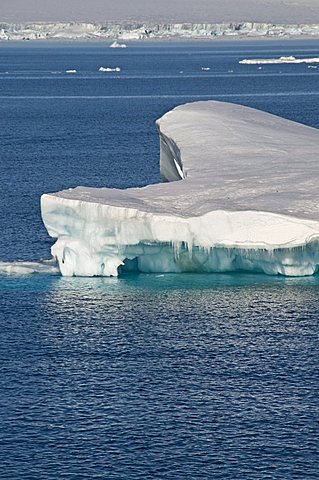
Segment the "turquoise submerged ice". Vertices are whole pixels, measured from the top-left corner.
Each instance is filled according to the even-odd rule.
[[[160,138],[160,167],[163,183],[140,188],[120,189],[79,187],[42,196],[41,203],[43,221],[50,235],[57,239],[51,253],[57,258],[62,276],[115,276],[125,269],[132,269],[144,272],[224,272],[242,270],[295,276],[316,274],[319,264],[319,173],[318,152],[319,134],[318,130],[257,110],[234,104],[210,101],[191,103],[177,107],[157,121]]]

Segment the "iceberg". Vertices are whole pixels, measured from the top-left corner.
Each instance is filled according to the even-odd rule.
[[[296,64],[307,63],[305,64],[319,63],[319,59],[318,57],[310,58],[297,58],[293,56],[283,56],[278,58],[262,59],[244,59],[238,62],[241,64],[275,64]]]
[[[120,72],[121,70],[121,68],[119,67],[115,67],[113,68],[109,67],[105,67],[101,66],[98,70],[100,72]]]
[[[116,276],[127,270],[146,272],[227,272],[241,270],[293,276],[310,275],[317,272],[319,264],[319,196],[318,183],[319,173],[318,150],[319,133],[316,129],[241,105],[214,101],[201,101],[176,107],[157,121],[160,139],[160,172],[164,183],[137,188],[124,189],[78,187],[41,196],[42,219],[50,236],[57,239],[52,248],[52,256],[57,259],[62,276]]]
[[[127,48],[127,45],[123,43],[119,43],[118,41],[114,41],[110,46],[110,48]]]

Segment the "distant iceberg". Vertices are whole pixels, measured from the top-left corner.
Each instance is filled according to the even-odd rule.
[[[66,70],[65,73],[69,74],[73,74],[77,73],[77,70],[75,69],[69,69],[71,70]]]
[[[118,41],[114,41],[110,46],[110,48],[127,48],[127,45],[123,43],[119,43]]]
[[[43,195],[41,199],[42,218],[50,236],[58,239],[52,248],[52,254],[58,261],[61,273],[66,276],[116,276],[127,269],[145,272],[226,272],[240,270],[296,276],[315,274],[319,265],[319,192],[318,185],[319,171],[318,152],[319,134],[318,130],[257,110],[234,104],[209,101],[191,103],[177,107],[157,121],[160,137],[160,169],[163,183],[140,188],[120,189],[80,187]]]
[[[291,64],[312,63],[319,63],[319,59],[318,57],[312,58],[297,58],[293,56],[282,56],[278,58],[264,59],[244,59],[238,62],[241,64]]]
[[[110,67],[105,67],[101,66],[98,70],[100,72],[120,72],[121,70],[121,68],[119,67],[112,68]]]

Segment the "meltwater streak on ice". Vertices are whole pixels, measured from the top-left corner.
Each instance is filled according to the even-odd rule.
[[[243,106],[211,101],[183,105],[169,112],[156,122],[160,133],[160,170],[164,182],[173,182],[123,190],[80,187],[42,196],[42,217],[49,234],[58,240],[52,248],[52,253],[58,260],[61,273],[66,276],[116,276],[122,268],[147,272],[220,272],[242,270],[288,275],[310,275],[317,271],[319,263],[319,249],[318,192],[316,179],[318,175],[318,130]]]

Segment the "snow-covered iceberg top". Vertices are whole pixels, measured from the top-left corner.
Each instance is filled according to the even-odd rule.
[[[138,188],[120,189],[80,187],[42,196],[41,203],[42,217],[49,234],[57,240],[51,252],[57,257],[62,275],[117,275],[124,267],[145,272],[221,271],[246,270],[260,271],[271,274],[308,275],[317,272],[319,261],[319,195],[318,130],[243,106],[213,101],[184,104],[169,112],[157,121],[160,137],[160,170],[164,183]]]
[[[262,59],[244,59],[238,62],[241,64],[295,64],[308,63],[306,64],[313,63],[319,63],[319,59],[318,57],[308,58],[297,58],[293,56],[282,56],[278,58]]]

